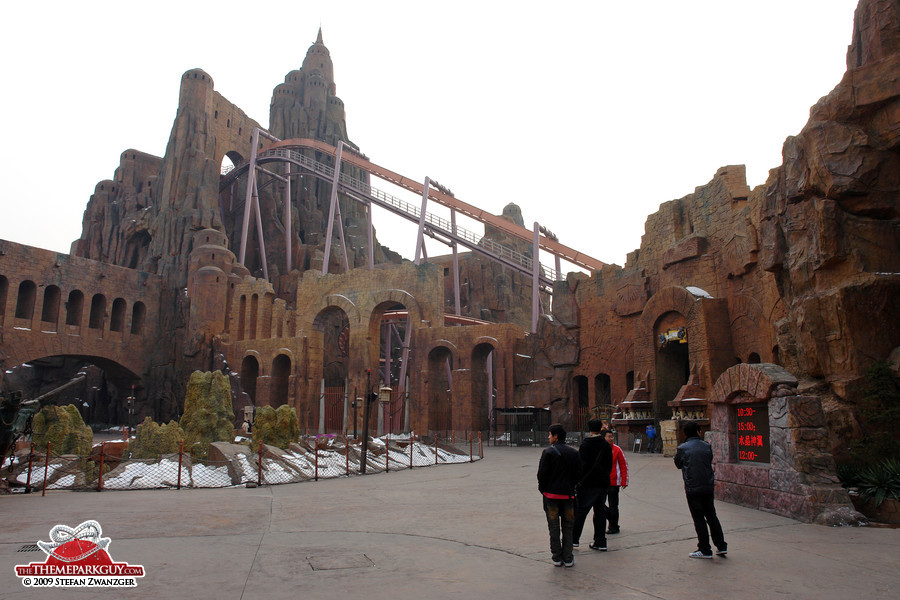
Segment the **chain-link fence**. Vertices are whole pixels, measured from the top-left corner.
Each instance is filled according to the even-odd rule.
[[[392,435],[364,440],[345,435],[304,435],[286,450],[261,443],[255,452],[247,445],[224,443],[210,444],[208,457],[201,459],[194,457],[183,447],[176,453],[166,454],[154,459],[129,459],[127,442],[105,442],[94,447],[91,456],[56,455],[50,444],[43,448],[30,447],[3,465],[4,475],[12,491],[34,492],[52,490],[90,491],[169,488],[217,488],[235,486],[273,485],[446,464],[470,462],[483,458],[483,447],[480,433],[461,437]]]

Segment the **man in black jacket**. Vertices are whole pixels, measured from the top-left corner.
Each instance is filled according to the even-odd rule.
[[[711,445],[699,438],[700,427],[696,422],[688,421],[682,426],[687,441],[678,446],[674,460],[676,467],[682,470],[687,501],[698,538],[698,549],[690,554],[691,558],[711,559],[713,555],[710,543],[710,534],[717,549],[716,554],[725,557],[728,551],[722,528],[716,514],[714,503],[714,494],[715,486]]]
[[[612,464],[612,451],[605,439],[602,420],[592,418],[588,423],[590,435],[584,439],[578,451],[582,466],[582,473],[577,489],[578,494],[573,535],[575,546],[579,543],[588,513],[593,509],[593,520],[594,532],[593,541],[589,546],[592,550],[607,551],[606,532],[606,510],[605,505],[610,479]]]
[[[552,424],[549,429],[548,437],[550,444],[542,453],[537,474],[538,487],[543,496],[543,506],[547,519],[550,537],[550,545],[553,564],[557,567],[561,566],[570,567],[574,565],[573,550],[574,500],[575,488],[580,472],[579,454],[565,443],[566,431],[560,424]]]

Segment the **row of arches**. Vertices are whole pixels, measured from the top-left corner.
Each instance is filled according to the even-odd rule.
[[[57,286],[52,284],[45,287],[41,295],[38,291],[38,287],[33,280],[22,280],[15,291],[15,303],[10,307],[13,318],[27,323],[29,330],[39,312],[39,328],[45,331],[56,331],[60,323],[60,315],[64,312],[64,325],[80,328],[86,321],[88,329],[105,330],[113,332],[124,332],[127,328],[131,334],[140,335],[144,332],[147,311],[144,303],[138,300],[132,304],[130,324],[128,318],[128,302],[122,297],[115,297],[110,304],[105,294],[95,293],[87,304],[83,291],[77,289],[71,290],[63,302],[63,291]],[[6,316],[9,292],[9,280],[0,274],[0,320]]]
[[[279,352],[274,358],[271,364],[270,376],[270,386],[267,404],[276,407],[289,403],[289,385],[293,367],[291,357]],[[242,389],[248,396],[251,403],[257,405],[257,385],[260,374],[260,367],[259,356],[250,354],[244,357],[242,361],[239,375]]]

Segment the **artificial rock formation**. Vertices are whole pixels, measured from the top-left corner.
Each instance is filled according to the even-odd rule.
[[[529,335],[531,291],[529,278],[469,253],[459,258],[462,315],[486,321],[453,322],[452,258],[440,257],[415,266],[378,244],[369,250],[364,205],[338,193],[347,252],[333,239],[326,274],[322,276],[332,183],[306,173],[291,178],[290,193],[274,178],[259,190],[261,240],[251,211],[243,249],[248,177],[219,174],[224,157],[239,165],[251,155],[257,122],[216,92],[210,75],[197,68],[182,75],[178,110],[164,158],[127,150],[112,180],[100,182],[85,211],[83,232],[68,257],[5,242],[0,245],[0,366],[7,368],[45,356],[93,356],[121,382],[137,381],[138,415],[166,420],[178,414],[191,370],[222,370],[234,385],[232,408],[286,404],[296,409],[301,428],[316,430],[347,427],[325,404],[326,386],[362,392],[384,381],[401,391],[406,429],[488,431],[494,408],[549,408],[553,419],[581,429],[590,409],[615,404],[623,410],[613,424],[626,436],[672,416],[701,413],[706,428],[731,417],[713,414],[712,390],[735,365],[766,363],[782,368],[798,380],[796,394],[821,407],[826,427],[815,440],[834,456],[858,430],[852,387],[871,362],[887,358],[900,344],[900,58],[900,5],[891,0],[860,0],[845,78],[812,108],[808,125],[784,144],[784,164],[772,170],[766,184],[750,190],[743,165],[724,166],[690,195],[664,203],[647,219],[645,235],[624,266],[559,277],[553,287],[552,310]],[[320,33],[301,65],[273,90],[269,132],[282,139],[308,137],[359,152],[348,138],[344,106],[336,94],[333,65]],[[385,335],[408,356],[408,381],[401,381],[392,350],[382,350]],[[487,227],[485,236],[530,257],[531,246]],[[526,222],[516,206],[508,206],[503,217],[522,226]],[[335,164],[329,152],[302,150],[320,163]],[[365,182],[369,175],[345,162],[341,171]],[[806,503],[802,518],[814,519],[818,504]],[[143,307],[123,320],[123,307]],[[283,175],[284,165],[266,165]],[[366,268],[371,251],[376,268]]]

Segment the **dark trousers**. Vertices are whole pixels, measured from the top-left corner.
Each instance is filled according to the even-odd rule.
[[[594,544],[606,545],[606,514],[605,505],[608,487],[602,488],[583,488],[578,492],[575,514],[575,522],[573,534],[574,540],[580,542],[581,535],[589,512],[593,509]]]
[[[717,517],[714,505],[714,493],[706,494],[686,494],[687,501],[694,524],[698,539],[698,549],[705,554],[711,554],[710,537],[718,550],[726,550],[727,546],[721,525]]]
[[[573,530],[575,519],[575,512],[574,499],[560,500],[550,499],[543,497],[543,506],[547,519],[550,538],[551,557],[555,561],[571,562],[573,558]]]
[[[607,501],[607,517],[610,531],[619,531],[619,498],[620,486],[611,486],[608,488]]]

